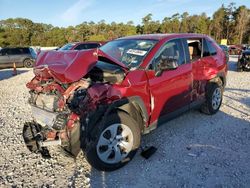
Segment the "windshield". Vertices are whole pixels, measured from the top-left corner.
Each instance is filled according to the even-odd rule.
[[[58,51],[70,50],[74,45],[73,43],[69,43],[65,45],[58,49]]]
[[[108,43],[101,47],[100,48],[102,51],[125,65],[129,68],[134,68],[139,66],[146,55],[153,47],[158,41],[156,40],[135,39],[134,39],[119,39],[121,40],[116,40],[108,42]]]

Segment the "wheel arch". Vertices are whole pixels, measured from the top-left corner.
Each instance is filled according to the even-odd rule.
[[[219,84],[224,89],[226,85],[226,78],[225,74],[221,73],[218,73],[217,75],[208,81],[208,84],[213,83]]]
[[[148,116],[146,108],[143,101],[140,97],[136,96],[132,96],[134,97],[128,97],[117,100],[112,103],[108,105],[102,105],[92,113],[90,114],[89,114],[88,118],[85,117],[81,119],[81,126],[85,126],[81,129],[81,141],[81,148],[85,148],[86,144],[87,143],[85,139],[88,139],[92,137],[95,137],[96,133],[96,130],[98,130],[98,126],[95,126],[99,123],[97,122],[102,122],[102,123],[106,122],[109,116],[109,114],[111,114],[116,111],[121,111],[126,113],[134,119],[138,123],[141,133],[143,133],[145,129],[145,126],[148,120]]]
[[[141,98],[137,96],[133,96],[135,97],[131,97],[127,98],[127,102],[124,104],[117,107],[117,109],[121,110],[125,112],[130,115],[133,119],[137,121],[140,127],[142,133],[148,120],[148,115],[147,110]]]

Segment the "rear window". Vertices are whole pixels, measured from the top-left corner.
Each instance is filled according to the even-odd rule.
[[[1,49],[1,55],[7,55],[8,53],[8,49]]]
[[[38,56],[37,55],[34,49],[33,48],[29,48],[29,50],[31,54],[34,59]]]

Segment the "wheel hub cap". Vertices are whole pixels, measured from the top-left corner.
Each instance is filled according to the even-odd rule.
[[[221,103],[222,97],[221,89],[220,88],[216,88],[212,96],[212,108],[215,110],[217,110],[219,107]]]
[[[119,162],[126,158],[128,154],[132,149],[133,145],[133,135],[131,130],[127,125],[121,124],[112,124],[103,131],[100,136],[96,147],[97,154],[100,159],[101,160],[106,163],[110,164],[114,164]]]

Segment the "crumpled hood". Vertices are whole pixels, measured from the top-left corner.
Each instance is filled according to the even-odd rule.
[[[94,67],[100,56],[105,58],[109,60],[109,63],[117,64],[126,70],[127,68],[122,63],[117,61],[100,50],[91,50],[77,51],[73,50],[71,51],[47,51],[41,52],[38,56],[36,61],[36,65],[34,68],[34,74],[41,77],[46,78],[53,77],[57,81],[61,83],[71,83],[79,80],[83,77]]]

